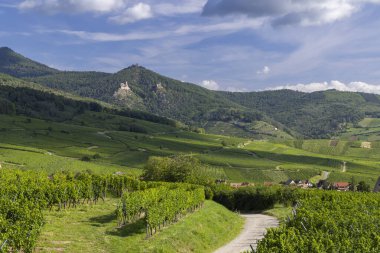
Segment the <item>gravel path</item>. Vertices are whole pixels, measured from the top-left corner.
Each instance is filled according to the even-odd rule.
[[[246,220],[244,229],[239,236],[232,241],[226,245],[220,248],[213,253],[239,253],[245,251],[251,251],[250,246],[251,244],[255,250],[256,248],[257,241],[263,238],[266,232],[266,228],[276,227],[279,225],[278,220],[271,216],[260,214],[246,214],[242,215]]]

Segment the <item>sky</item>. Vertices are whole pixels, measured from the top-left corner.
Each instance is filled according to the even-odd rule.
[[[62,70],[91,70],[109,72],[116,72],[133,64],[138,64],[159,73],[182,81],[194,83],[213,90],[244,91],[255,91],[285,88],[309,92],[328,89],[380,93],[380,0],[179,0],[0,0],[0,46],[6,46],[32,59]]]

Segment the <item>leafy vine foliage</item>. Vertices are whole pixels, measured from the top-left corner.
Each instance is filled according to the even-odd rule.
[[[75,174],[68,172],[61,172],[50,175],[40,172],[2,169],[0,173],[0,252],[32,252],[44,223],[43,210],[50,209],[61,210],[67,208],[74,208],[85,203],[96,203],[100,200],[104,200],[108,194],[122,199],[116,213],[120,224],[137,219],[143,214],[147,223],[147,228],[150,235],[159,228],[177,220],[182,216],[201,207],[205,199],[205,192],[203,187],[189,184],[156,182],[146,182],[124,175],[97,175],[85,172]]]
[[[126,176],[106,175],[94,175],[87,173],[79,173],[75,175],[68,173],[58,173],[51,175],[29,171],[6,170],[2,169],[0,172],[0,252],[18,251],[27,252],[32,252],[39,234],[44,223],[42,210],[56,208],[59,210],[66,208],[75,207],[86,202],[96,203],[100,199],[104,199],[107,193],[120,197],[124,191],[131,191],[143,189],[150,187],[151,183],[142,182],[136,179]]]
[[[307,191],[302,193],[292,213],[292,217],[288,217],[287,221],[279,228],[269,230],[265,238],[259,242],[258,247],[256,252],[271,252],[275,253],[290,252],[311,252],[315,253],[330,252],[356,252],[377,253],[380,249],[380,195],[373,193],[324,192],[316,191]]]
[[[205,199],[205,192],[203,187],[189,184],[178,183],[174,184],[166,183],[161,183],[159,187],[147,189],[142,191],[128,192],[124,193],[118,206],[116,213],[120,226],[124,225],[128,222],[133,222],[139,219],[143,216],[147,225],[146,236],[150,236],[163,227],[179,220],[183,216],[190,212],[192,212],[201,207]]]

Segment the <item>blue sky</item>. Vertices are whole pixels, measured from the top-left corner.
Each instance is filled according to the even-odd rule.
[[[28,57],[62,70],[92,70],[114,72],[136,63],[170,77],[202,85],[210,89],[245,91],[285,88],[310,91],[333,88],[342,90],[380,93],[380,17],[380,0],[183,0],[179,1],[171,0],[0,0],[0,46],[7,46]]]

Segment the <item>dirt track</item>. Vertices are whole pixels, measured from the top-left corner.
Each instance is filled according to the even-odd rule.
[[[246,214],[242,215],[246,220],[246,222],[243,231],[232,241],[226,245],[220,248],[213,253],[238,253],[250,250],[250,246],[251,244],[255,250],[256,248],[257,241],[263,238],[267,228],[273,227],[277,227],[279,223],[277,219],[271,216],[260,214]]]

